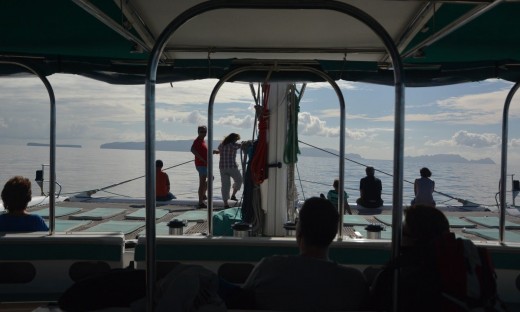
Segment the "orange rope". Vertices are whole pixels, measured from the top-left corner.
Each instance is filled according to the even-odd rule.
[[[269,84],[263,84],[262,88],[263,104],[262,114],[259,120],[258,126],[259,130],[258,141],[252,161],[251,166],[251,177],[254,184],[261,184],[267,177],[267,135],[269,116],[268,102],[270,86]]]

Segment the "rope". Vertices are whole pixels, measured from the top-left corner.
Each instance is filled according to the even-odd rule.
[[[111,188],[130,182],[137,180],[146,176],[147,175],[143,175],[138,177],[127,180],[124,181],[100,188],[87,191],[84,192],[85,193],[89,195],[90,195],[94,194],[99,191],[104,191]],[[194,161],[195,160],[190,160],[179,164],[168,167],[164,169],[163,170],[163,171],[167,170],[186,164]],[[78,192],[81,193],[83,193],[82,192]]]
[[[268,101],[269,97],[270,85],[265,83],[262,87],[263,104],[261,118],[259,118],[258,129],[259,127],[258,144],[255,153],[252,160],[252,164],[251,176],[254,184],[258,185],[262,183],[267,177],[266,167],[267,157],[267,133],[269,116]]]

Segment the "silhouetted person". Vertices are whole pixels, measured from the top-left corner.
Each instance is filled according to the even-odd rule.
[[[204,202],[207,198],[206,194],[207,188],[207,178],[208,174],[207,169],[207,160],[208,148],[204,139],[207,133],[207,126],[198,126],[198,136],[194,141],[191,147],[191,151],[195,157],[195,165],[199,175],[198,200],[199,198],[198,208],[207,208],[207,206]]]
[[[359,270],[340,265],[330,260],[328,256],[330,245],[337,233],[340,215],[330,201],[320,198],[314,197],[306,200],[300,211],[296,229],[296,241],[300,250],[300,255],[272,256],[263,258],[254,268],[244,285],[244,290],[254,292],[255,308],[259,309],[276,310],[309,311],[352,310],[361,308],[368,294],[368,288],[366,280]]]
[[[0,214],[0,232],[22,232],[45,231],[49,230],[41,216],[30,214],[26,211],[28,203],[32,200],[31,181],[23,176],[15,176],[7,181],[2,191],[1,196],[4,207],[7,211],[7,213]]]
[[[436,242],[450,235],[449,222],[445,215],[439,210],[433,207],[417,205],[406,209],[403,227],[403,237],[401,254],[395,262],[390,262],[375,280],[372,287],[373,303],[377,305],[376,308],[392,311],[392,291],[394,270],[400,269],[400,306],[399,311],[429,311],[433,312],[442,311],[441,304],[441,282],[438,276],[436,257]]]
[[[375,168],[368,166],[370,167],[366,167],[366,176],[360,180],[360,198],[357,199],[357,204],[366,208],[377,208],[383,205],[383,200],[381,199],[382,185],[381,180],[375,177]]]
[[[428,168],[424,167],[420,169],[421,178],[415,180],[414,185],[414,190],[415,198],[412,200],[411,205],[425,205],[435,207],[436,204],[433,198],[433,194],[435,186],[435,182],[432,180],[430,178],[432,174]]]
[[[338,209],[339,212],[338,206],[339,192],[339,179],[335,179],[333,183],[333,189],[328,191],[327,195],[327,199]],[[347,200],[349,196],[348,195],[346,191],[344,191],[344,201],[345,213],[352,214],[352,212]]]
[[[243,146],[236,141],[240,140],[240,135],[236,133],[230,133],[221,143],[218,147],[218,149],[220,156],[219,165],[221,180],[221,193],[225,208],[229,208],[228,199],[237,201],[236,194],[242,185],[243,179],[236,161],[236,156],[237,150]],[[231,185],[231,179],[233,179],[233,185]],[[232,192],[230,198],[230,191],[232,187]]]

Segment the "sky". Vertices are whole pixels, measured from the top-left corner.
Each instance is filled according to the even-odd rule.
[[[513,83],[501,80],[489,80],[480,82],[428,88],[405,88],[405,156],[444,154],[456,154],[471,160],[490,158],[499,164],[501,147],[501,126],[504,101]],[[144,85],[113,85],[76,75],[54,74],[48,78],[54,90],[57,107],[57,144],[79,144],[84,147],[97,148],[103,143],[144,141]],[[358,154],[367,159],[392,159],[394,134],[394,91],[393,87],[343,81],[339,83],[346,102],[346,152]],[[24,145],[28,142],[49,143],[49,98],[41,80],[29,77],[0,78],[0,145]],[[156,89],[156,140],[182,140],[195,138],[197,126],[207,122],[208,101],[216,80],[207,80],[159,84]],[[327,83],[313,83],[306,86],[300,105],[299,124],[299,140],[323,148],[339,149],[339,104],[336,95]],[[222,87],[216,98],[214,110],[214,139],[219,140],[231,132],[238,132],[245,140],[253,136],[254,116],[254,101],[249,85],[244,83],[229,83]],[[508,153],[510,161],[520,161],[520,98],[520,94],[513,101],[510,108]]]

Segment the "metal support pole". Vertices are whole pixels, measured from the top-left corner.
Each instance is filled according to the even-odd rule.
[[[517,82],[511,89],[508,94],[505,101],[503,110],[502,133],[501,163],[500,194],[500,208],[499,231],[499,240],[501,244],[504,243],[505,237],[505,221],[506,203],[507,181],[507,156],[508,146],[507,148],[508,140],[508,125],[509,109],[511,101],[513,97],[516,92],[520,87],[520,82]]]
[[[49,189],[49,234],[52,235],[55,233],[55,197],[56,175],[56,105],[54,91],[48,79],[41,73],[29,66],[19,62],[11,61],[0,61],[0,64],[14,65],[22,67],[39,77],[45,86],[49,96],[50,104],[50,135],[49,152],[50,162],[49,166],[50,170],[49,177],[50,182]]]

